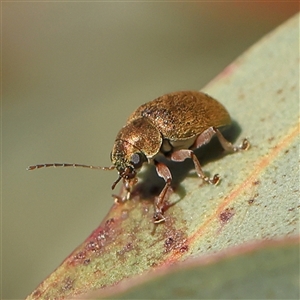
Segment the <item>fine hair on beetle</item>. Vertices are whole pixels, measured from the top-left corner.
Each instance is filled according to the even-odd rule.
[[[209,143],[213,136],[216,136],[224,150],[231,153],[249,149],[250,145],[247,139],[243,139],[241,145],[235,146],[223,136],[220,130],[232,124],[231,118],[225,107],[215,99],[205,93],[197,91],[181,91],[163,95],[138,107],[129,117],[126,123],[117,134],[110,157],[112,165],[108,167],[68,163],[49,163],[30,166],[26,170],[31,170],[49,167],[79,167],[106,170],[118,170],[118,176],[112,185],[112,190],[122,180],[126,192],[124,196],[114,196],[119,203],[130,199],[133,186],[138,182],[137,175],[144,163],[154,164],[158,176],[164,180],[165,184],[162,190],[154,202],[154,223],[159,223],[165,221],[165,202],[166,194],[172,183],[172,175],[166,164],[157,159],[162,155],[175,162],[181,162],[189,158],[193,163],[197,174],[204,182],[214,185],[218,184],[220,178],[218,173],[211,177],[206,176],[194,151],[204,145]]]

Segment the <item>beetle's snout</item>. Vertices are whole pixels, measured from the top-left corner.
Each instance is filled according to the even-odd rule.
[[[136,175],[136,172],[134,168],[130,167],[126,167],[125,171],[124,171],[121,173],[120,174],[121,177],[127,180],[133,179]]]
[[[112,188],[113,190],[115,187],[121,179],[130,180],[134,179],[136,176],[136,172],[134,168],[130,167],[126,167],[125,170],[119,170],[119,176],[115,182],[113,183]]]

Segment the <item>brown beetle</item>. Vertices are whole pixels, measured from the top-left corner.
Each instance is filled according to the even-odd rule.
[[[250,145],[247,139],[244,139],[240,146],[234,146],[224,138],[219,129],[231,124],[231,119],[226,109],[216,100],[204,93],[196,91],[182,91],[164,95],[139,107],[129,118],[126,124],[119,132],[116,138],[111,154],[111,160],[113,165],[110,167],[103,167],[74,164],[63,164],[59,163],[30,166],[26,169],[31,170],[44,167],[59,166],[88,167],[87,168],[108,170],[117,169],[119,175],[117,180],[112,184],[112,190],[122,178],[127,193],[125,197],[118,199],[122,201],[130,199],[131,192],[132,188],[137,181],[136,177],[137,173],[144,163],[154,163],[156,168],[157,174],[164,179],[165,185],[155,202],[154,222],[158,223],[165,220],[163,215],[165,203],[164,202],[166,193],[171,184],[172,176],[168,167],[163,163],[156,161],[158,155],[162,154],[171,160],[180,162],[188,158],[193,160],[198,176],[208,183],[216,185],[219,181],[219,176],[215,175],[211,179],[204,174],[200,163],[192,150],[200,147],[208,143],[215,134],[225,150],[231,152],[248,149]]]

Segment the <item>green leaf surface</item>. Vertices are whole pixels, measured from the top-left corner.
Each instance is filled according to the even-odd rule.
[[[134,278],[121,284],[115,288],[110,288],[103,294],[103,290],[85,295],[89,299],[146,299],[259,299],[299,299],[299,239],[287,239],[283,241],[269,242],[260,242],[253,244],[224,251],[215,255],[204,256],[200,258],[187,260],[186,262],[173,267],[158,271],[146,276],[142,276],[137,280]]]
[[[225,105],[234,120],[234,125],[226,134],[227,139],[238,142],[246,136],[251,142],[251,149],[228,156],[223,153],[217,141],[213,141],[202,149],[198,154],[205,171],[211,174],[220,174],[222,180],[218,186],[204,185],[195,174],[191,162],[169,164],[174,177],[173,191],[168,194],[169,206],[165,213],[166,221],[158,225],[153,225],[153,200],[163,185],[151,167],[141,172],[141,179],[133,194],[133,199],[123,204],[115,204],[98,228],[45,280],[38,287],[27,299],[60,299],[81,295],[94,290],[114,285],[127,278],[161,268],[166,269],[174,263],[180,262],[192,257],[198,257],[250,241],[280,238],[299,234],[299,167],[298,163],[299,145],[299,14],[262,39],[228,67],[203,90]],[[251,255],[247,253],[235,258],[245,265]],[[224,285],[224,298],[231,298]],[[267,248],[261,255],[266,255],[266,251],[278,251]],[[266,272],[263,280],[269,280],[269,276]],[[285,271],[290,270],[287,264]]]

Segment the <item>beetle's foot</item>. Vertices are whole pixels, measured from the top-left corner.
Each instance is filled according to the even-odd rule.
[[[248,139],[245,138],[245,140],[244,138],[240,146],[237,146],[233,148],[234,152],[240,151],[247,150],[250,148],[250,141],[249,143]]]
[[[212,184],[216,185],[220,182],[220,178],[219,174],[215,174],[212,180]]]
[[[240,149],[243,150],[248,150],[249,149],[251,145],[249,141],[247,140],[249,139],[244,138],[246,139],[243,139],[241,146],[240,144]]]
[[[116,195],[113,194],[112,197],[114,198],[114,202],[118,204],[124,203],[126,200],[126,199],[127,198]]]
[[[220,182],[220,178],[219,174],[216,174],[212,177],[214,178],[205,177],[207,176],[203,177],[203,180],[207,183],[211,184],[216,185]]]
[[[250,142],[246,139],[243,139],[242,145],[241,145],[243,150],[248,150],[251,146]]]
[[[154,222],[156,224],[160,223],[165,221],[165,217],[164,217],[162,212],[160,211],[156,211],[153,216]]]

